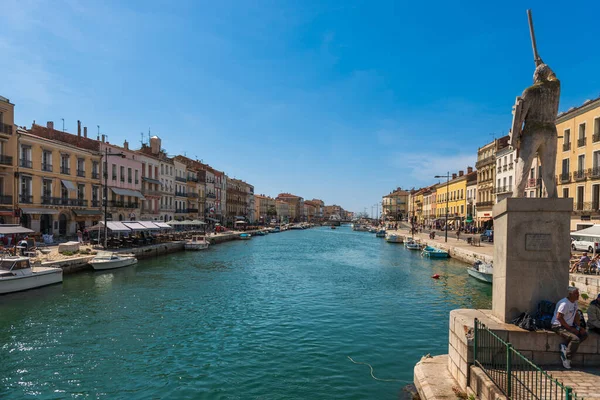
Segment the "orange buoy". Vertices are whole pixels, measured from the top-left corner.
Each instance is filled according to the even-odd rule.
[[[435,274],[431,277],[434,279],[439,279],[440,277],[440,275],[439,274]]]

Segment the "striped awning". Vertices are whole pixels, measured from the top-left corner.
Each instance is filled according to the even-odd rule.
[[[145,200],[145,198],[141,192],[136,190],[120,188],[112,187],[110,188],[116,195],[129,196],[136,197],[142,200]]]

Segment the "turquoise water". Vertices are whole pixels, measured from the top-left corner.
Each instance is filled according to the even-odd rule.
[[[491,287],[468,277],[465,265],[453,260],[430,260],[364,232],[353,232],[348,226],[335,230],[324,228],[287,232],[214,246],[205,252],[176,254],[139,262],[135,267],[100,273],[92,272],[66,276],[64,284],[0,297],[0,399],[124,398],[137,399],[401,399],[404,386],[413,379],[413,367],[422,355],[447,353],[448,311],[463,307],[491,307]],[[369,366],[353,364],[347,357],[372,364],[376,378],[398,380],[391,383],[372,379]],[[441,275],[441,280],[430,279],[435,272]]]

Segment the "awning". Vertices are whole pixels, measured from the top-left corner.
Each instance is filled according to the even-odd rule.
[[[123,222],[124,225],[132,230],[137,231],[144,231],[149,229],[145,227],[145,226],[138,222]]]
[[[121,222],[115,221],[108,221],[106,227],[113,232],[130,232],[131,230]],[[100,221],[98,224],[88,229],[91,229],[89,230],[103,229],[104,227],[104,222]]]
[[[161,182],[159,180],[151,178],[146,177],[142,177],[142,179],[143,181],[159,185],[161,185]]]
[[[72,210],[75,215],[78,216],[102,216],[103,214],[103,212],[99,210]]]
[[[76,191],[76,187],[75,186],[71,181],[67,180],[61,180],[62,183],[65,187],[67,189],[70,191]]]
[[[111,187],[110,189],[116,194],[119,195],[136,197],[142,200],[145,200],[145,198],[140,191],[128,189]]]
[[[242,221],[235,221],[235,224],[245,224],[248,222]]]
[[[30,229],[23,227],[19,225],[0,225],[0,234],[4,235],[19,234],[25,234],[34,233],[34,231]]]
[[[36,208],[21,208],[22,212],[26,214],[59,214],[59,211],[54,209]]]
[[[219,221],[218,219],[214,219],[214,218],[207,217],[206,219],[213,222],[219,222]]]
[[[172,227],[166,223],[162,222],[155,222],[154,224],[161,228],[162,229],[172,229]]]
[[[139,224],[143,225],[146,229],[151,230],[157,230],[162,229],[156,225],[158,224],[151,221],[138,221]]]

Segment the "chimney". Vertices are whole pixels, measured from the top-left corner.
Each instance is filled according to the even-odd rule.
[[[54,125],[53,121],[48,121],[47,124],[47,128],[50,129],[54,129]]]
[[[105,134],[103,134],[101,135],[102,139],[102,143],[105,143]]]
[[[160,153],[161,147],[161,141],[159,137],[155,136],[154,136],[150,138],[150,145],[152,154],[157,155]]]
[[[452,175],[452,179],[456,179],[457,175],[458,174],[454,173]]]
[[[84,137],[87,138],[87,127],[84,127],[83,133],[84,131]]]
[[[81,137],[81,122],[79,119],[77,122],[77,131],[78,137]]]
[[[473,168],[471,167],[467,167],[467,172],[468,174],[473,172]]]
[[[464,171],[460,170],[458,176],[460,177],[464,175]]]
[[[127,140],[125,140],[124,143],[123,147],[127,150],[129,150],[129,148]]]

